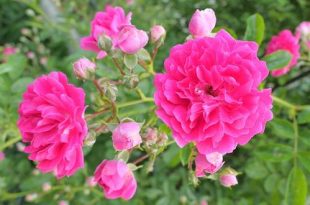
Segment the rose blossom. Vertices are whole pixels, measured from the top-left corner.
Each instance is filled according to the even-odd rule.
[[[142,30],[138,30],[135,26],[131,25],[125,25],[121,30],[119,34],[115,40],[115,47],[116,47],[120,49],[125,53],[130,54],[134,54],[144,47],[147,44],[148,40],[148,36],[146,32]]]
[[[122,7],[113,7],[109,5],[105,7],[105,10],[101,12],[97,12],[91,23],[91,31],[90,35],[81,39],[80,45],[82,49],[92,51],[98,53],[99,57],[105,56],[105,52],[100,50],[98,46],[98,42],[99,38],[100,35],[104,34],[110,37],[112,40],[116,38],[119,33],[124,25],[131,25],[131,13],[127,14],[127,17]]]
[[[19,115],[18,126],[21,133],[23,142],[29,143],[24,152],[29,153],[29,159],[38,162],[37,168],[44,173],[53,171],[57,178],[73,175],[76,171],[84,166],[84,161],[82,149],[84,139],[87,133],[87,126],[84,118],[85,104],[85,95],[84,90],[68,83],[66,75],[60,72],[51,72],[50,74],[41,76],[28,86],[27,90],[23,95],[23,99],[19,107]]]
[[[76,77],[80,79],[88,79],[90,74],[95,72],[96,66],[97,65],[88,59],[84,57],[79,59],[73,63],[73,70]]]
[[[213,152],[215,153],[212,153],[205,155],[198,153],[195,159],[195,163],[196,167],[195,173],[196,177],[201,177],[205,176],[205,173],[213,174],[217,172],[223,165],[224,164],[223,159],[223,155],[217,152]]]
[[[4,152],[0,152],[0,161],[4,160],[5,159],[5,155]]]
[[[227,173],[228,174],[224,174],[220,176],[220,183],[225,187],[230,187],[238,184],[237,178],[235,174]]]
[[[60,200],[62,201],[59,201],[58,205],[69,205],[69,202],[64,200]]]
[[[141,128],[139,124],[135,122],[122,122],[124,123],[120,123],[114,130],[112,134],[112,138],[114,149],[118,151],[127,150],[132,148],[138,145],[142,142],[142,139],[139,133]]]
[[[214,11],[211,9],[207,9],[200,11],[201,10],[196,10],[191,19],[189,25],[189,31],[193,37],[201,37],[208,36],[212,33],[211,32],[215,26],[216,22],[216,17]]]
[[[297,34],[295,34],[297,38],[301,40],[303,44],[304,43],[307,47],[309,50],[310,48],[310,22],[303,21],[305,22],[300,23],[298,27],[297,26],[296,31],[295,33]]]
[[[200,205],[208,205],[207,201],[205,200],[201,200]]]
[[[164,64],[166,73],[155,75],[155,86],[156,90],[154,95],[155,103],[157,106],[157,115],[172,129],[172,134],[178,145],[182,147],[191,142],[195,142],[199,152],[202,154],[206,154],[214,152],[219,152],[223,154],[232,152],[238,144],[243,145],[247,143],[255,135],[263,132],[267,121],[271,120],[272,116],[271,110],[272,106],[271,89],[258,90],[258,85],[268,76],[268,70],[265,62],[258,59],[257,55],[258,47],[255,42],[242,41],[233,39],[225,30],[221,30],[214,38],[207,37],[190,40],[183,44],[177,45],[171,49],[170,56],[166,59]]]
[[[154,25],[151,29],[151,42],[154,43],[161,39],[162,37],[163,39],[166,35],[166,31],[163,26],[159,25]]]
[[[120,160],[103,160],[100,165],[96,168],[94,176],[95,176],[95,180],[98,184],[98,185],[102,187],[104,194],[107,199],[112,199],[121,198],[125,200],[131,199],[134,195],[136,191],[137,187],[137,183],[134,176],[132,172],[129,168],[126,163]]]
[[[270,54],[277,51],[282,50],[287,51],[291,54],[292,58],[290,62],[286,67],[272,71],[272,75],[275,76],[280,76],[285,74],[295,65],[296,65],[298,59],[300,55],[299,50],[300,47],[298,43],[298,38],[293,35],[290,30],[282,30],[277,36],[273,36],[271,40],[267,45],[266,54]]]

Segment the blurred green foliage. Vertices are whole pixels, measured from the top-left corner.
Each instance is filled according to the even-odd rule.
[[[130,204],[145,205],[154,204],[158,205],[197,204],[203,199],[207,199],[210,205],[275,205],[284,204],[287,186],[296,186],[287,182],[293,178],[300,180],[298,186],[305,186],[302,181],[310,179],[310,111],[306,110],[298,114],[297,119],[300,137],[298,162],[305,177],[299,177],[300,170],[291,170],[293,165],[292,161],[294,130],[291,114],[285,108],[274,106],[275,119],[267,125],[266,133],[257,136],[246,146],[238,148],[233,154],[225,156],[226,164],[243,173],[238,176],[239,185],[229,189],[220,186],[218,182],[204,178],[197,189],[190,185],[184,158],[186,150],[181,150],[175,145],[170,146],[167,151],[156,160],[154,173],[146,174],[143,169],[136,172],[138,183],[138,192],[131,202],[119,201],[106,201],[98,191],[85,187],[86,176],[91,176],[95,168],[103,159],[110,159],[115,155],[109,134],[99,136],[92,150],[85,150],[87,164],[85,169],[80,171],[74,177],[58,181],[51,175],[37,175],[33,170],[35,165],[27,160],[27,156],[17,150],[14,144],[18,138],[18,132],[16,128],[17,108],[23,91],[31,80],[41,74],[54,70],[66,71],[73,83],[80,84],[73,76],[71,70],[71,63],[82,55],[94,58],[94,54],[79,50],[78,36],[83,36],[89,34],[90,22],[96,11],[103,9],[106,3],[123,6],[127,12],[133,11],[133,23],[147,31],[153,24],[162,24],[168,32],[165,44],[160,50],[156,63],[155,71],[162,71],[163,62],[173,45],[183,42],[187,35],[187,24],[194,10],[210,7],[216,11],[217,19],[217,26],[233,30],[239,39],[243,38],[246,30],[247,18],[257,12],[265,19],[265,37],[260,51],[262,55],[266,43],[271,36],[286,28],[293,30],[301,21],[310,20],[310,0],[204,0],[135,0],[132,5],[127,5],[124,0],[107,1],[101,0],[50,0],[58,11],[58,15],[51,17],[48,13],[50,7],[41,8],[43,0],[0,0],[0,45],[11,44],[20,47],[20,54],[11,56],[6,63],[0,66],[0,147],[12,141],[12,145],[5,149],[6,159],[0,162],[0,203],[5,205],[28,204],[23,196],[35,192],[39,193],[37,203],[43,205],[56,204],[61,199],[69,200],[71,204]],[[290,80],[310,67],[300,66],[300,69],[295,69],[287,75],[278,79],[267,79],[267,86],[276,86],[275,94],[296,104],[310,104],[310,79],[306,77],[289,84]],[[153,89],[152,82],[144,80],[139,86],[148,96],[152,95]],[[99,64],[103,69],[97,73],[101,76],[113,75],[113,68],[108,64]],[[42,183],[49,181],[56,188],[47,193],[42,192]],[[135,95],[125,90],[118,99],[132,99]],[[35,52],[35,58],[31,60],[24,57],[28,51]],[[26,28],[31,31],[31,35],[25,36],[21,31]],[[86,83],[83,87],[90,92],[92,88]],[[132,110],[143,110],[144,106],[136,106]],[[135,119],[143,121],[145,115],[140,115]],[[42,57],[47,57],[47,64],[41,62]],[[20,195],[8,194],[6,193],[20,193]],[[1,197],[8,197],[2,202]]]

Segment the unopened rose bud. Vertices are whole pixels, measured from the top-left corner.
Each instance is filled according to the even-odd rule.
[[[221,172],[220,175],[219,180],[221,184],[225,187],[230,187],[238,184],[238,181],[236,176],[238,175],[238,172],[231,168],[227,168]]]
[[[27,58],[30,59],[34,59],[35,58],[35,54],[32,52],[30,51],[26,53]]]
[[[112,47],[112,41],[110,37],[104,34],[103,34],[99,36],[98,43],[99,48],[107,52],[110,52]]]
[[[0,161],[4,160],[5,158],[5,154],[2,152],[0,152]]]
[[[222,154],[217,152],[215,152],[205,155],[198,153],[196,157],[195,162],[196,167],[195,174],[198,177],[204,177],[206,173],[213,174],[219,170],[223,165],[224,164],[223,160],[223,156]]]
[[[116,39],[116,47],[120,49],[125,53],[130,54],[134,54],[136,53],[146,45],[148,41],[148,36],[145,31],[137,29],[135,26],[131,25],[125,25],[127,26],[123,26],[122,30],[119,33]]]
[[[96,135],[97,135],[95,131],[91,130],[90,130],[87,135],[84,141],[84,145],[87,146],[91,146],[89,147],[93,146],[96,141]]]
[[[158,136],[158,141],[157,142],[158,146],[162,146],[166,145],[166,144],[168,140],[168,136],[164,133],[160,133]]]
[[[51,186],[49,182],[45,182],[44,184],[43,182],[42,189],[44,192],[49,192],[47,191],[51,190]]]
[[[88,177],[86,181],[86,182],[89,187],[92,187],[96,186],[97,182],[96,182],[94,177],[92,176],[93,177]]]
[[[25,145],[23,143],[19,142],[16,144],[16,146],[18,151],[23,152],[25,148]]]
[[[189,25],[189,31],[193,37],[201,37],[208,36],[212,33],[211,32],[215,26],[216,22],[216,17],[214,11],[211,9],[206,9],[204,10],[196,10],[191,19]]]
[[[141,125],[136,122],[122,122],[113,130],[112,135],[113,146],[116,151],[128,150],[140,144],[142,141],[140,134]]]
[[[48,59],[47,57],[41,57],[40,59],[40,63],[43,65],[47,65]]]
[[[159,41],[163,42],[163,39],[164,41],[166,35],[166,31],[163,26],[159,25],[156,25],[152,27],[151,30],[151,42],[154,43]]]
[[[69,202],[64,200],[60,200],[62,201],[59,201],[58,205],[69,205]]]
[[[139,83],[139,77],[135,74],[130,74],[125,76],[124,77],[124,83],[127,88],[132,89],[136,87]]]
[[[38,198],[38,194],[36,193],[33,193],[26,195],[25,199],[27,202],[31,202]]]
[[[110,100],[114,102],[116,99],[118,90],[116,85],[110,82],[109,80],[105,79],[101,79],[99,82],[99,83],[103,90],[106,97],[110,99]]]
[[[84,58],[80,58],[79,60],[75,61],[73,65],[73,69],[75,76],[79,79],[85,80],[89,79],[94,72],[95,72],[96,68],[96,64],[89,60],[90,59]]]
[[[147,128],[146,132],[143,136],[144,142],[147,146],[150,146],[156,144],[157,140],[157,137],[158,133],[156,129],[154,128]]]
[[[28,36],[32,33],[31,32],[30,30],[26,28],[22,28],[21,31],[22,34],[26,36]]]

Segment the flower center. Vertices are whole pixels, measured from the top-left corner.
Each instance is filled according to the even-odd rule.
[[[218,95],[218,91],[213,89],[214,88],[210,85],[207,85],[203,87],[196,87],[195,89],[195,93],[198,95],[207,95],[215,97],[219,96]]]

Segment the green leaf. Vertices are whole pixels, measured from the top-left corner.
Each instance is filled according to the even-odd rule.
[[[272,132],[276,135],[280,137],[292,139],[294,136],[294,130],[292,125],[293,124],[288,121],[283,119],[278,118],[274,118],[271,122],[270,124],[272,128]]]
[[[266,61],[268,69],[272,71],[273,70],[280,69],[286,66],[290,63],[292,57],[290,53],[286,51],[282,50],[277,50],[279,51],[274,52],[263,57],[263,60]]]
[[[288,178],[287,185],[285,200],[285,204],[288,205],[305,205],[306,201],[307,193],[307,180],[303,172],[300,168],[296,167],[293,167],[290,173]]]
[[[127,162],[130,156],[130,154],[127,150],[123,150],[125,151],[121,151],[117,156],[118,161],[119,160],[124,160],[122,161]]]
[[[309,123],[310,121],[310,110],[304,110],[300,112],[299,112],[297,120],[299,124]]]
[[[0,65],[0,75],[6,73],[11,72],[9,71],[13,70],[13,67],[9,64],[5,63],[5,64]]]
[[[149,53],[146,49],[143,48],[139,50],[137,54],[139,59],[146,61],[150,61],[151,59],[151,57]]]
[[[256,162],[247,164],[246,168],[245,169],[246,174],[251,178],[256,179],[261,179],[266,177],[268,173],[268,172],[263,163],[259,163],[258,161]]]
[[[13,54],[15,55],[10,55],[8,59],[7,64],[11,67],[9,72],[8,73],[11,79],[15,79],[19,77],[23,72],[27,65],[27,59],[24,55],[20,54]]]
[[[179,154],[180,160],[183,166],[185,166],[188,162],[191,151],[191,147],[190,144],[184,147],[185,148],[180,149]]]
[[[124,57],[124,63],[126,66],[127,67],[130,69],[132,69],[137,65],[138,61],[138,57],[135,55],[126,54]]]
[[[247,26],[245,34],[244,39],[250,41],[254,41],[258,43],[260,45],[264,38],[265,26],[264,20],[263,18],[260,14],[256,13],[256,14],[250,16],[247,20]]]
[[[26,77],[18,79],[14,84],[13,82],[13,85],[11,87],[11,91],[17,93],[22,92],[27,89],[25,88],[34,80],[30,77]]]
[[[310,152],[303,152],[298,154],[298,158],[303,166],[304,166],[306,170],[310,172]]]

